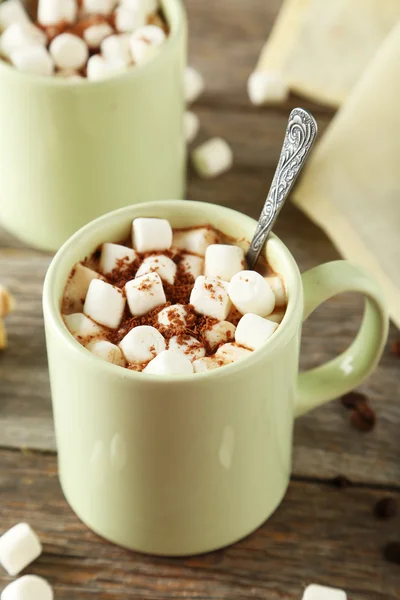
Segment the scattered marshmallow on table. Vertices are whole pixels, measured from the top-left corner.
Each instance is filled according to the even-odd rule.
[[[51,585],[44,579],[34,575],[26,575],[9,584],[3,591],[1,595],[1,600],[53,600],[54,594]]]
[[[119,347],[106,340],[91,341],[86,347],[91,352],[95,355],[113,364],[120,366],[125,366],[125,360],[121,350]]]
[[[158,313],[157,318],[159,324],[166,328],[174,328],[181,327],[183,330],[186,326],[187,322],[187,312],[185,308],[182,304],[174,304],[163,309]]]
[[[145,373],[163,375],[180,375],[193,374],[193,367],[191,361],[183,354],[174,350],[165,350],[159,354],[152,360],[148,364],[143,371]]]
[[[275,71],[256,71],[250,75],[247,86],[249,98],[254,105],[274,104],[286,101],[289,96],[289,89],[285,81],[280,73]]]
[[[98,49],[105,38],[106,38],[112,35],[114,31],[108,23],[104,22],[105,23],[100,23],[94,24],[88,27],[84,30],[83,35],[85,41],[90,49]]]
[[[143,253],[151,251],[160,251],[168,249],[171,247],[173,235],[171,226],[167,219],[151,218],[137,218],[133,220],[132,227],[132,236],[133,246],[138,252]]]
[[[245,264],[244,253],[242,249],[236,245],[214,244],[207,247],[205,255],[205,276],[218,277],[229,282],[236,273],[243,271]]]
[[[196,280],[191,292],[190,301],[197,313],[212,317],[221,320],[225,320],[228,315],[231,308],[231,302],[229,298],[227,290],[228,284],[224,281],[218,278],[213,277],[199,276]]]
[[[5,2],[0,3],[0,29],[3,30],[14,24],[25,24],[30,23],[29,17],[21,1],[19,0],[8,0]]]
[[[101,278],[101,275],[95,271],[79,263],[77,263],[74,267],[65,287],[64,296],[65,301],[68,305],[69,310],[76,312],[80,312],[83,308],[85,298],[90,284],[92,280]]]
[[[204,259],[199,256],[191,254],[183,254],[180,264],[186,273],[190,274],[195,279],[200,275],[204,274]]]
[[[54,72],[54,63],[52,58],[46,48],[40,45],[34,45],[30,46],[25,46],[16,51],[11,54],[11,61],[15,67],[19,70],[36,75],[51,76]]]
[[[275,296],[267,280],[255,271],[247,270],[243,270],[233,276],[228,286],[229,297],[234,305],[242,314],[253,313],[262,316],[267,316],[274,310],[275,304]]]
[[[121,65],[126,67],[132,63],[132,59],[129,46],[130,34],[123,34],[115,34],[105,38],[102,42],[100,47],[104,60],[109,64],[114,64]]]
[[[277,275],[275,276],[269,276],[265,278],[272,290],[274,294],[275,298],[275,307],[281,307],[286,305],[287,301],[286,295],[286,291],[282,279]]]
[[[213,350],[219,345],[235,339],[235,332],[236,328],[233,324],[228,321],[220,321],[214,324],[211,328],[207,329],[204,334],[204,338],[212,350]]]
[[[142,316],[156,307],[166,303],[166,299],[161,279],[157,273],[150,273],[137,278],[136,278],[126,283],[125,290],[128,304],[130,311],[133,316]]]
[[[164,338],[158,330],[151,326],[144,325],[135,327],[122,339],[119,345],[126,359],[130,362],[142,364],[151,360],[158,354],[166,349],[166,344]]]
[[[65,21],[72,24],[75,20],[77,15],[77,0],[39,0],[38,7],[38,20],[43,26],[57,25]]]
[[[204,357],[193,361],[193,368],[195,373],[199,373],[206,372],[210,370],[213,370],[220,367],[221,366],[217,360],[213,357]]]
[[[105,274],[111,273],[114,269],[123,265],[128,265],[133,263],[137,257],[137,253],[132,249],[122,245],[107,242],[102,245],[99,267],[101,272]]]
[[[130,39],[130,49],[133,60],[136,64],[139,64],[145,60],[153,56],[157,49],[166,39],[166,35],[162,28],[155,25],[145,25],[147,26],[140,27],[133,32]]]
[[[88,317],[82,313],[75,313],[67,315],[63,315],[63,318],[68,329],[73,336],[79,339],[80,338],[93,337],[104,333],[104,329],[99,325],[93,321]]]
[[[237,326],[235,334],[235,339],[236,343],[252,350],[256,350],[265,344],[278,327],[277,323],[268,320],[256,314],[248,313],[242,317]]]
[[[86,13],[91,14],[98,14],[107,15],[111,14],[115,6],[116,2],[115,0],[83,0],[83,8]]]
[[[0,537],[0,562],[9,575],[14,576],[20,573],[26,567],[40,556],[42,552],[42,547],[38,537],[29,525],[25,523],[19,523],[10,529]]]
[[[193,103],[201,94],[204,90],[204,81],[202,76],[197,70],[190,66],[186,66],[184,74],[184,83],[185,99],[188,104]]]
[[[159,255],[149,256],[144,259],[141,264],[136,274],[136,278],[151,272],[157,272],[160,278],[170,284],[174,283],[177,267],[173,260],[166,256],[161,254]]]
[[[9,26],[0,37],[0,48],[3,55],[9,57],[15,52],[22,48],[37,45],[45,46],[47,42],[47,35],[42,30],[31,23],[27,22],[28,23],[16,23]]]
[[[229,364],[250,356],[251,356],[252,352],[251,350],[243,347],[234,343],[226,343],[218,348],[215,354],[215,358],[218,360],[222,360],[224,364]]]
[[[212,229],[203,227],[189,230],[179,230],[174,232],[172,245],[177,248],[200,256],[204,256],[208,246],[217,242],[217,234]]]
[[[145,26],[146,22],[146,13],[143,6],[138,3],[136,8],[131,8],[123,4],[118,6],[115,11],[115,26],[118,32],[124,33],[128,32],[132,32],[138,28]]]
[[[184,114],[184,130],[185,138],[187,143],[191,143],[196,137],[199,131],[200,125],[199,117],[194,113],[190,111],[186,111]]]
[[[232,150],[228,143],[223,139],[219,137],[214,137],[199,146],[193,151],[191,156],[193,165],[198,174],[204,178],[213,178],[227,171],[232,167],[233,161],[233,155]]]
[[[99,324],[110,328],[115,329],[120,325],[125,307],[126,300],[120,289],[100,279],[95,279],[91,281],[86,297],[83,310],[85,314]]]
[[[303,595],[302,600],[347,600],[347,594],[343,590],[336,588],[322,586],[315,584],[310,584],[305,590]]]
[[[171,337],[169,341],[168,349],[177,351],[182,353],[191,361],[205,357],[205,349],[197,339],[189,335],[185,336],[178,336],[174,335],[176,336]]]
[[[89,52],[86,42],[79,37],[70,33],[62,33],[54,38],[51,43],[49,49],[51,55],[57,67],[61,69],[66,69],[70,68],[79,70],[87,63]]]

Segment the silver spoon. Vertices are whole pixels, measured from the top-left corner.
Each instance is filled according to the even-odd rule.
[[[314,117],[308,112],[301,108],[295,108],[290,114],[283,145],[276,171],[267,197],[259,219],[257,227],[246,256],[247,265],[249,269],[254,268],[260,253],[273,227],[281,209],[307,159],[316,137],[318,128]]]

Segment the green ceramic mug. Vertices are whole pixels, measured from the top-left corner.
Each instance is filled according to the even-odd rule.
[[[44,288],[44,314],[61,484],[67,500],[78,516],[95,532],[117,544],[143,552],[164,555],[189,555],[213,550],[235,542],[261,525],[282,501],[290,478],[293,422],[297,416],[347,392],[362,382],[376,366],[387,338],[388,318],[381,291],[375,282],[360,269],[344,261],[336,261],[315,268],[301,276],[294,259],[284,244],[272,234],[264,251],[270,263],[285,278],[288,294],[288,307],[281,325],[272,338],[249,358],[223,368],[195,375],[168,377],[133,372],[105,362],[87,351],[69,334],[61,318],[60,307],[64,287],[72,266],[104,241],[118,241],[128,235],[132,219],[141,216],[168,218],[174,228],[209,223],[229,236],[250,240],[256,227],[254,219],[224,207],[189,201],[162,201],[124,208],[97,219],[76,233],[57,253],[47,273]],[[366,297],[365,313],[359,334],[349,349],[334,360],[309,372],[297,374],[302,321],[324,300],[344,291],[360,292]]]
[[[171,29],[171,35],[154,59],[108,80],[96,82],[71,82],[56,78],[38,77],[23,73],[0,61],[0,133],[0,162],[2,169],[0,200],[0,224],[27,243],[48,250],[56,250],[71,235],[86,223],[111,210],[138,202],[162,199],[166,197],[182,198],[184,193],[186,151],[183,129],[184,98],[183,89],[183,72],[186,61],[186,20],[181,0],[163,0],[162,4]]]

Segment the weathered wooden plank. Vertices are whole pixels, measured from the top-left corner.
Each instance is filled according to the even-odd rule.
[[[235,546],[200,557],[184,559],[173,559],[146,557],[118,548],[98,538],[82,525],[67,506],[58,484],[55,457],[50,456],[0,451],[0,490],[2,501],[0,517],[0,532],[22,519],[30,522],[38,532],[44,544],[44,555],[29,568],[29,572],[48,578],[54,586],[57,600],[105,600],[141,598],[167,599],[172,598],[222,598],[286,600],[300,599],[305,585],[315,582],[344,587],[352,600],[394,600],[400,597],[400,568],[383,560],[381,550],[385,544],[396,539],[400,529],[400,516],[388,522],[377,521],[372,514],[374,505],[383,492],[360,488],[336,489],[329,486],[302,482],[292,482],[282,505],[263,527]],[[11,580],[1,572],[0,586]]]

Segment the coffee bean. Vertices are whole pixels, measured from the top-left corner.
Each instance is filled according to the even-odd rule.
[[[350,409],[356,408],[359,404],[367,403],[367,399],[365,395],[359,392],[355,392],[353,391],[341,397],[341,402],[344,407]]]
[[[374,515],[379,519],[386,520],[395,517],[397,513],[398,508],[396,499],[392,497],[383,498],[377,502],[374,508]]]
[[[364,404],[358,404],[351,414],[351,423],[354,427],[360,431],[367,432],[371,431],[375,427],[376,421],[376,416],[374,410],[366,403]]]
[[[346,477],[342,475],[338,475],[331,480],[331,484],[335,487],[339,488],[340,489],[344,489],[351,486],[352,482]]]
[[[385,559],[390,562],[400,565],[400,542],[391,542],[386,545],[383,550],[383,554]]]

